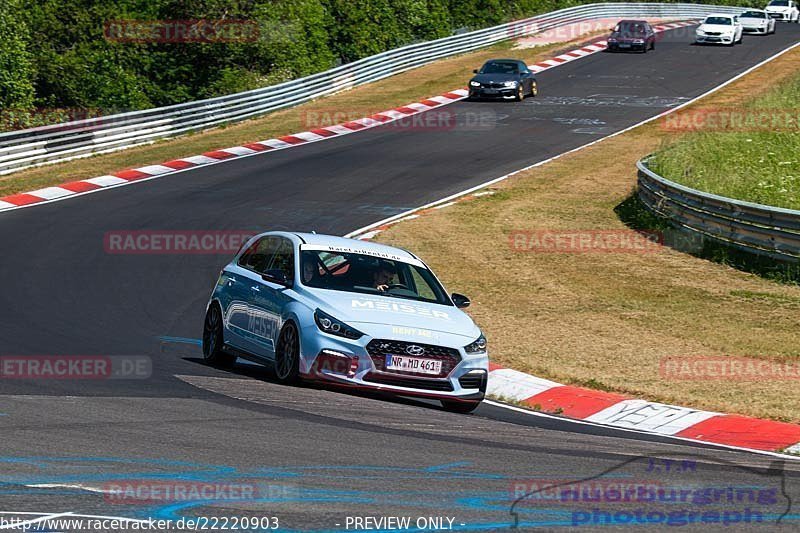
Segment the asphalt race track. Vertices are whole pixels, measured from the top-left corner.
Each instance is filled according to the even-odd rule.
[[[785,529],[798,528],[800,497],[800,466],[763,456],[699,446],[525,414],[486,404],[470,416],[451,414],[421,402],[397,401],[306,387],[283,387],[273,382],[267,369],[240,363],[231,373],[204,366],[198,344],[208,294],[228,255],[134,255],[105,253],[104,236],[108,231],[165,230],[244,230],[290,229],[342,234],[550,157],[636,123],[697,96],[800,39],[800,25],[779,25],[775,37],[746,36],[742,45],[731,47],[690,47],[693,28],[668,31],[651,54],[597,54],[539,74],[540,97],[519,102],[461,102],[442,109],[456,120],[435,128],[402,128],[390,125],[318,143],[214,165],[139,184],[0,215],[0,271],[3,281],[0,355],[123,355],[152,357],[152,377],[133,380],[0,380],[0,511],[43,513],[69,512],[130,517],[233,516],[276,516],[285,530],[353,530],[349,517],[450,517],[458,530],[508,529],[517,519],[520,528],[604,527],[595,508],[644,512],[682,508],[698,513],[721,505],[731,512],[726,530],[774,529],[780,517]],[[636,485],[696,488],[759,487],[774,496],[761,502],[653,503],[564,502],[531,493],[533,487],[600,477]],[[256,488],[256,497],[220,502],[116,501],[106,493],[110,485],[154,478],[183,483],[242,483]],[[470,287],[448,287],[468,294]],[[634,522],[618,527],[643,528]]]

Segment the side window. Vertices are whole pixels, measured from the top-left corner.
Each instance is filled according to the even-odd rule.
[[[248,249],[240,258],[238,262],[239,266],[261,273],[265,271],[276,247],[276,237],[265,237],[252,244]]]
[[[286,275],[287,279],[292,280],[294,279],[294,248],[292,243],[290,240],[283,238],[277,238],[277,244],[274,255],[272,257],[268,270],[276,269],[281,271]]]

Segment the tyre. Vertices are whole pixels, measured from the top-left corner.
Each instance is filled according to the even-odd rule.
[[[644,54],[646,54],[648,51],[648,46],[645,44],[642,48],[641,52]]]
[[[518,102],[523,100],[525,95],[524,92],[524,87],[522,83],[520,82],[517,89],[514,100]]]
[[[650,49],[654,51],[655,49],[655,39],[651,42]]]
[[[291,384],[296,383],[299,379],[299,369],[300,349],[299,334],[297,328],[293,322],[289,321],[285,325],[281,331],[276,349],[274,367],[275,374],[278,381],[283,384]]]
[[[530,96],[535,98],[538,94],[538,83],[534,80],[531,85],[531,89]]]
[[[204,359],[209,364],[220,367],[228,367],[232,366],[236,359],[234,355],[224,352],[224,330],[221,309],[217,303],[212,303],[209,307],[205,317],[202,341],[202,348]]]
[[[458,413],[463,414],[467,414],[472,412],[480,405],[481,401],[455,401],[441,400],[442,405],[444,409],[450,412]]]

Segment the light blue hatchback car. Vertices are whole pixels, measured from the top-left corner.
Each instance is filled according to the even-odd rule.
[[[488,373],[488,356],[485,336],[462,309],[470,304],[468,297],[458,294],[449,295],[427,265],[411,252],[371,242],[318,234],[269,232],[251,238],[221,273],[208,303],[203,332],[203,355],[210,364],[229,367],[238,357],[273,366],[278,380],[288,384],[304,378],[366,389],[386,391],[402,396],[420,396],[438,399],[448,411],[472,412],[485,396]]]

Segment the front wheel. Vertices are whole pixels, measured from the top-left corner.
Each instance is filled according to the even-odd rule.
[[[292,384],[298,381],[299,377],[299,369],[300,347],[298,330],[293,322],[287,322],[280,334],[276,350],[274,368],[276,377],[279,382],[283,384]]]
[[[204,360],[211,365],[222,367],[231,367],[235,361],[236,357],[228,353],[224,352],[224,334],[222,316],[220,308],[216,302],[209,306],[204,323],[202,346]]]
[[[530,93],[531,97],[536,97],[538,94],[538,83],[534,80],[531,85],[531,89]]]
[[[481,401],[455,401],[441,400],[442,405],[444,409],[450,412],[458,413],[463,414],[468,414],[472,412],[480,405]]]
[[[523,100],[525,95],[524,92],[524,87],[522,83],[520,82],[517,89],[514,99],[518,102]]]

